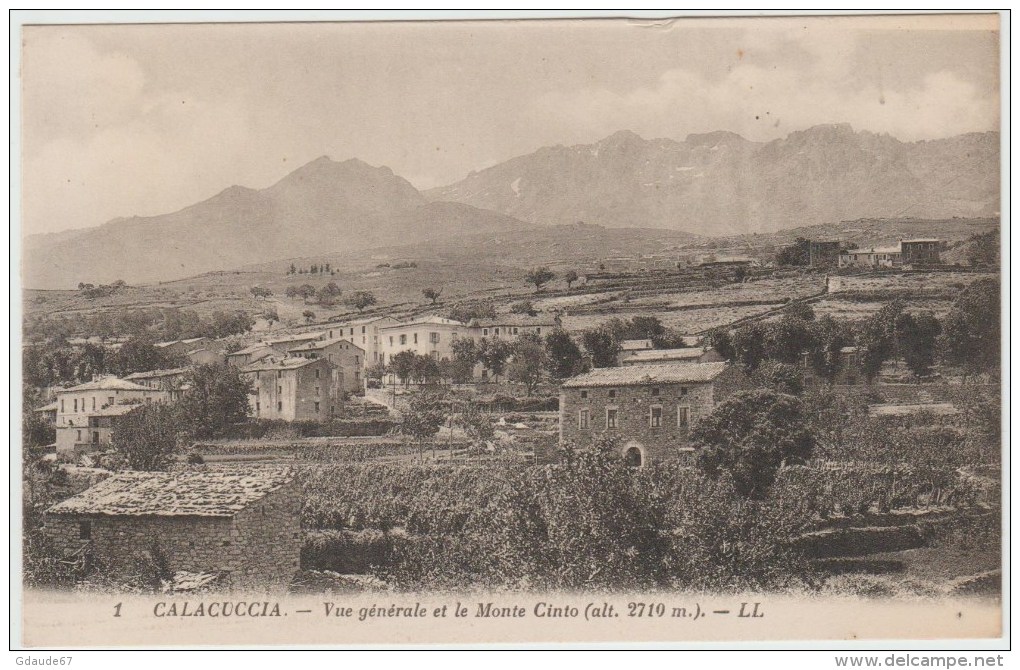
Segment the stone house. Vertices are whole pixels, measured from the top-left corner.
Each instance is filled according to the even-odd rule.
[[[228,364],[237,367],[242,368],[270,356],[279,355],[280,352],[267,344],[261,343],[257,343],[242,349],[226,354],[226,360]]]
[[[582,448],[591,444],[596,437],[602,435],[617,438],[622,455],[634,466],[674,458],[691,463],[693,450],[688,441],[692,426],[732,393],[749,388],[748,379],[739,367],[722,362],[637,365],[598,369],[567,380],[560,388],[560,443],[570,443]]]
[[[140,566],[162,564],[171,571],[223,573],[233,587],[256,587],[287,583],[299,568],[301,540],[300,523],[301,495],[291,469],[267,468],[244,471],[124,472],[112,476],[81,493],[51,507],[45,514],[43,531],[61,555],[72,555],[87,546],[114,577],[137,576]]]
[[[661,363],[723,362],[725,359],[713,349],[702,347],[687,347],[674,349],[649,349],[625,351],[621,350],[618,355],[618,364],[623,366],[630,365],[641,365]]]
[[[128,375],[123,379],[151,389],[166,391],[169,395],[169,399],[174,400],[179,398],[185,389],[188,372],[187,367],[134,373]]]
[[[943,245],[940,239],[934,238],[925,238],[923,239],[900,240],[900,247],[902,263],[906,265],[936,265],[940,263],[940,255]]]
[[[188,352],[205,347],[211,343],[210,339],[206,337],[197,337],[186,339],[156,343],[155,346],[160,349],[165,353],[172,356],[182,357],[187,356]]]
[[[380,341],[380,360],[388,364],[396,354],[406,351],[411,351],[417,354],[430,356],[438,362],[444,358],[451,359],[453,355],[452,344],[455,339],[473,335],[472,329],[468,325],[461,322],[436,316],[427,316],[410,321],[379,327]]]
[[[221,364],[225,362],[226,358],[223,351],[210,347],[201,347],[185,353],[188,359],[192,365],[204,365]]]
[[[490,338],[503,339],[510,343],[514,342],[522,335],[528,333],[543,337],[557,328],[559,324],[555,318],[548,317],[508,314],[510,315],[501,315],[493,319],[476,319],[469,324],[472,330],[470,335],[476,338]]]
[[[242,374],[253,382],[254,394],[249,398],[253,414],[256,418],[295,421],[305,420],[324,421],[338,415],[342,410],[343,397],[341,390],[343,381],[342,370],[339,370],[340,387],[333,386],[334,372],[339,368],[325,359],[310,359],[298,357],[266,358],[241,369]]]
[[[270,347],[281,355],[286,355],[292,348],[314,341],[325,339],[325,332],[310,332],[284,336],[277,338],[264,340],[264,344]]]
[[[128,380],[110,376],[56,391],[56,448],[58,456],[75,457],[110,443],[117,417],[123,416],[142,403],[170,401],[171,394],[161,389],[147,387]]]
[[[842,243],[837,240],[835,241],[810,241],[808,246],[809,256],[809,265],[812,267],[834,267],[838,265],[839,257],[842,250]]]
[[[334,365],[333,374],[333,387],[349,394],[364,395],[364,381],[363,374],[366,352],[346,339],[328,339],[312,341],[289,350],[288,355],[312,360],[317,359],[325,359]]]
[[[372,317],[334,324],[329,326],[326,337],[330,339],[344,338],[363,349],[365,353],[365,368],[380,362],[382,353],[380,333],[380,329],[397,324],[396,320],[391,317]]]

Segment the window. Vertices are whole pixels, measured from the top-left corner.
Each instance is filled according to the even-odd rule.
[[[256,371],[256,379],[259,380],[260,378],[260,371]]]
[[[364,335],[366,332],[366,328],[367,327],[363,326],[361,328],[361,333]],[[364,342],[364,337],[363,340]]]
[[[498,328],[494,328],[494,335],[498,336],[499,334],[499,328],[497,327]]]
[[[278,401],[277,404],[277,410],[278,412],[282,412],[282,401]]]
[[[318,379],[320,378],[320,369],[316,369],[315,372],[315,378]]]
[[[660,389],[658,388],[652,388],[651,391],[651,395],[654,397],[658,397],[660,394]]]
[[[608,397],[611,398],[616,398],[616,390],[611,388],[608,392]]]
[[[64,399],[61,399],[60,404],[60,409],[61,413],[64,413],[65,411]]]
[[[96,408],[96,399],[93,395],[92,400],[92,410],[95,410]]]
[[[606,418],[607,428],[617,428],[617,424],[618,410],[614,408],[608,408],[606,411]]]
[[[315,395],[317,396],[321,395],[321,393],[320,386],[315,386]]]
[[[537,327],[536,330],[536,334],[541,334],[541,327]]]
[[[82,540],[91,540],[91,520],[84,520],[79,522],[79,538]]]
[[[82,437],[82,432],[79,428],[76,432],[76,440],[81,443]]]
[[[413,335],[413,342],[414,344],[418,344],[418,335],[419,334],[415,333]]]
[[[277,386],[277,393],[278,395],[282,395],[282,386]]]
[[[260,412],[260,403],[257,399],[255,404],[256,414],[259,414]]]
[[[434,344],[438,344],[440,341],[440,332],[431,332],[429,336],[430,343]]]
[[[579,413],[579,429],[589,429],[589,410],[585,409],[581,409]]]
[[[360,365],[360,357],[359,355],[355,355],[355,363],[357,365],[355,366]]]
[[[685,427],[689,426],[690,420],[690,411],[689,407],[683,406],[678,408],[677,423],[678,427]]]
[[[512,331],[513,334],[516,335],[518,334],[518,328],[516,327],[514,327]]]
[[[400,345],[406,345],[407,343],[407,338],[406,334],[401,334],[400,337]]]
[[[315,412],[318,413],[320,412],[320,403],[319,401],[315,401],[314,405],[315,407]]]
[[[350,329],[350,335],[353,336],[354,334],[354,329],[352,326]]]
[[[483,336],[487,336],[488,334],[488,328],[483,328]]]
[[[389,336],[389,342],[390,346],[393,346],[394,342],[393,336]]]
[[[77,412],[78,410],[78,401],[75,397],[74,402],[74,411]]]
[[[580,393],[581,400],[582,399],[587,399],[588,397],[588,391],[586,390],[582,390]]]
[[[654,406],[650,408],[649,425],[653,428],[657,428],[661,426],[662,410],[661,406]]]
[[[688,393],[688,388],[686,387],[680,387],[679,392],[680,396],[686,396]]]
[[[112,406],[115,404],[115,397],[111,396],[107,398],[107,400],[109,405]],[[82,406],[84,410],[84,398],[83,400]]]
[[[282,371],[277,370],[277,379],[283,378],[282,377]]]

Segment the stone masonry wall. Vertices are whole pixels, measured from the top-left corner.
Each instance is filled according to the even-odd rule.
[[[560,436],[563,443],[569,442],[581,447],[589,446],[598,435],[614,436],[619,439],[621,454],[635,446],[642,454],[642,462],[646,463],[686,456],[691,426],[711,411],[714,405],[712,383],[683,385],[675,384],[615,387],[615,398],[609,398],[610,388],[562,389],[560,399],[561,413]],[[617,408],[617,428],[607,428],[607,410],[611,408]],[[652,407],[659,407],[661,411],[660,426],[652,426]],[[678,424],[679,407],[688,408],[687,426]],[[580,428],[580,410],[588,409],[589,428]],[[658,389],[658,395],[653,395],[653,389]]]
[[[238,587],[277,584],[289,581],[298,568],[300,549],[300,493],[296,482],[291,482],[233,517],[124,517],[73,515],[47,515],[44,531],[60,554],[69,555],[90,542],[97,556],[114,575],[127,576],[139,572],[139,565],[151,560],[156,545],[172,571],[213,572],[229,572],[231,584]],[[91,524],[91,539],[81,539],[82,523]]]

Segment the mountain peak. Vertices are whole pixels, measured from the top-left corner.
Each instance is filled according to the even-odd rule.
[[[637,144],[644,143],[645,140],[632,131],[624,129],[616,132],[609,136],[599,141],[597,144],[602,147],[617,147],[632,144]]]
[[[716,145],[722,143],[728,144],[733,143],[747,143],[748,141],[742,136],[736,133],[729,131],[722,130],[705,133],[689,133],[685,139],[685,143],[693,146]]]

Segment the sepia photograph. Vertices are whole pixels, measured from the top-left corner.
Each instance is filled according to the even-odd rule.
[[[31,12],[13,27],[12,196],[13,356],[11,510],[13,647],[34,649],[467,645],[778,645],[844,649],[864,643],[1008,648],[1008,531],[1002,510],[1008,497],[1008,354],[1003,351],[1003,177],[1002,56],[1009,14],[723,15],[540,17],[309,18],[135,11],[125,20],[110,12]]]

